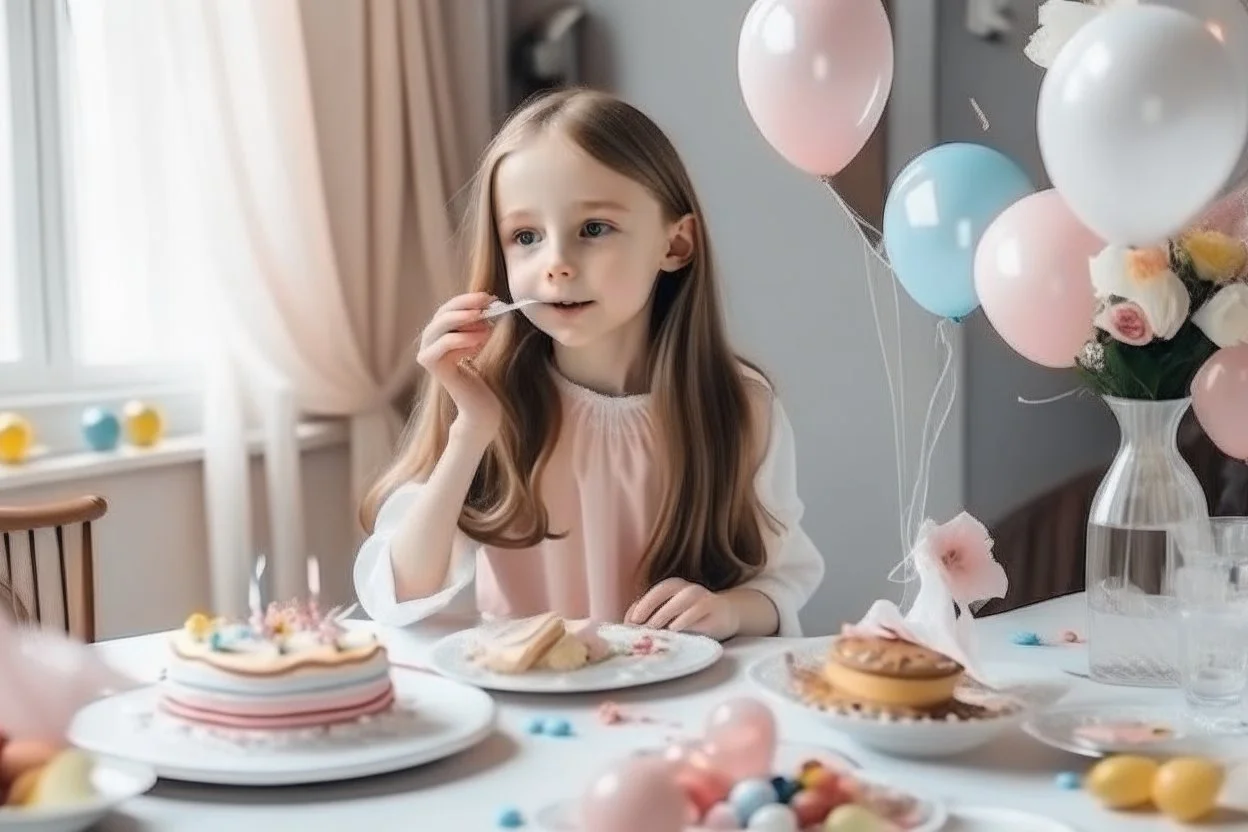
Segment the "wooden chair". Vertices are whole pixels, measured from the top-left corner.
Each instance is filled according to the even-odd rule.
[[[96,639],[92,523],[105,515],[108,503],[100,496],[85,496],[60,502],[18,507],[0,507],[0,533],[3,539],[0,554],[0,591],[7,589],[8,598],[3,598],[18,621],[33,621],[42,626],[55,626],[90,643]]]

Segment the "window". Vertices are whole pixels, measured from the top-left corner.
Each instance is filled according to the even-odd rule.
[[[178,97],[167,93],[175,81],[160,37],[145,38],[133,27],[144,26],[141,4],[113,4],[96,0],[0,0],[0,46],[8,46],[0,73],[0,196],[0,223],[0,410],[6,396],[34,393],[117,392],[152,382],[178,384],[199,376],[191,371],[202,340],[201,307],[190,272],[194,209],[189,167],[179,155],[187,144],[176,137],[185,126],[168,109]]]

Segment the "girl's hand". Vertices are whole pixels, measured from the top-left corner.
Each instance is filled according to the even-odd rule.
[[[657,584],[645,593],[626,613],[624,622],[659,629],[699,633],[723,641],[736,635],[740,628],[739,615],[735,604],[725,595],[715,593],[703,586],[677,578],[669,578]]]
[[[482,317],[484,310],[495,299],[487,293],[481,292],[456,296],[438,309],[422,333],[417,360],[448,392],[458,409],[456,425],[491,439],[497,434],[502,418],[502,406],[495,395],[466,360],[476,356],[492,334],[492,329]]]

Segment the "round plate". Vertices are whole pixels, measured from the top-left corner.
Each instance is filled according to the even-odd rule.
[[[1165,756],[1188,753],[1215,753],[1221,738],[1183,718],[1181,708],[1117,702],[1101,702],[1052,708],[1032,715],[1022,724],[1023,731],[1044,744],[1079,755],[1096,758],[1115,753],[1128,753]],[[1102,738],[1091,732],[1085,734],[1083,729],[1131,723],[1169,728],[1170,737],[1133,741]],[[1229,742],[1242,738],[1226,737]]]
[[[599,628],[598,634],[622,652],[641,639],[648,637],[664,651],[647,655],[618,654],[601,662],[568,672],[536,670],[521,674],[501,674],[483,668],[467,659],[469,651],[489,631],[484,626],[450,634],[435,644],[430,655],[430,667],[449,678],[490,690],[531,693],[580,693],[610,691],[668,681],[697,673],[717,662],[723,654],[722,645],[713,639],[699,635],[606,623]]]
[[[0,808],[0,831],[5,832],[77,832],[90,828],[121,803],[146,792],[156,783],[157,775],[150,766],[128,761],[99,758],[96,762],[91,778],[98,795],[94,800],[74,805],[25,809],[13,808]]]
[[[191,782],[247,786],[285,785],[335,781],[396,771],[442,759],[479,743],[495,730],[496,706],[492,699],[480,690],[428,674],[395,671],[394,682],[401,709],[395,718],[377,720],[375,728],[349,729],[337,734],[331,731],[315,739],[293,741],[288,744],[254,744],[249,746],[168,727],[156,713],[158,686],[148,686],[94,702],[79,712],[70,728],[70,741],[92,752],[134,760],[150,765],[160,777]]]
[[[948,810],[942,802],[898,787],[884,779],[855,770],[853,777],[911,795],[920,801],[922,819],[919,825],[910,828],[906,832],[943,832],[949,819]],[[534,816],[538,830],[545,832],[585,832],[578,823],[577,800],[566,800],[542,808]],[[822,759],[830,757],[833,761],[843,759],[839,753],[816,747],[782,743],[777,748],[777,768],[783,772],[798,768],[804,760],[811,758]],[[711,832],[701,827],[689,827],[685,832]],[[811,832],[823,828],[811,826]]]
[[[792,688],[787,657],[791,656],[800,664],[810,666],[820,663],[827,654],[828,641],[821,640],[765,657],[749,667],[747,675],[758,688],[791,710],[807,715],[864,746],[892,755],[910,757],[937,757],[958,754],[982,745],[1022,722],[1035,710],[1053,705],[1070,690],[1070,684],[1060,672],[1023,664],[986,663],[984,669],[996,693],[1016,700],[1019,708],[994,717],[960,720],[921,720],[901,718],[885,719],[866,715],[844,714],[811,706]]]
[[[983,807],[955,807],[950,810],[948,825],[940,832],[1000,832],[1005,829],[1014,832],[1076,832],[1073,828],[1046,817],[1012,810]]]

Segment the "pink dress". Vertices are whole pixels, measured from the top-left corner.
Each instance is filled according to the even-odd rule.
[[[445,587],[430,597],[396,601],[389,541],[422,485],[412,482],[394,491],[381,506],[374,532],[362,545],[355,562],[354,583],[361,606],[375,621],[403,627],[468,600],[467,588],[475,582],[475,604],[483,617],[521,617],[549,610],[568,618],[620,621],[635,598],[632,579],[657,517],[662,469],[649,395],[607,396],[580,386],[553,372],[563,407],[562,429],[540,487],[553,531],[568,533],[563,539],[549,539],[527,549],[504,549],[480,544],[458,531]],[[777,398],[761,380],[746,376],[750,395],[764,397],[770,414],[768,449],[755,483],[762,500],[784,527],[779,534],[764,530],[769,555],[766,569],[745,585],[770,597],[779,612],[781,636],[801,635],[798,613],[824,577],[824,561],[799,525],[804,507],[797,494],[793,430]]]

